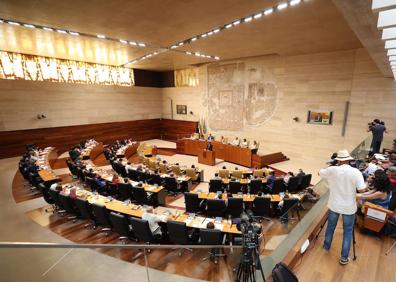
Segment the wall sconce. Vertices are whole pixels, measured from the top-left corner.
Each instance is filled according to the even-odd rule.
[[[47,116],[43,113],[37,115],[37,119],[45,119],[46,117]]]
[[[293,119],[295,122],[299,122],[299,118],[298,117],[294,117]]]

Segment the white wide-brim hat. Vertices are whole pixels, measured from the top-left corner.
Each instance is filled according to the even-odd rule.
[[[341,150],[337,152],[337,157],[335,159],[339,161],[343,161],[354,160],[354,158],[350,156],[349,152],[346,150]]]

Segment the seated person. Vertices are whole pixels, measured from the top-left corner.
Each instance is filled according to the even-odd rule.
[[[246,148],[248,147],[248,141],[244,138],[242,142],[241,143],[241,147]]]
[[[142,217],[143,220],[147,220],[149,225],[149,227],[153,235],[161,235],[162,233],[161,229],[158,223],[162,222],[162,218],[155,214],[154,215],[154,211],[152,207],[148,207],[143,214]]]
[[[269,176],[272,170],[271,169],[268,165],[264,165],[263,169],[262,167],[265,176]]]
[[[121,183],[121,180],[119,176],[115,174],[113,174],[112,180],[112,184],[116,184],[114,185]]]
[[[300,168],[297,174],[295,175],[299,177],[299,186],[301,184],[302,178],[305,174],[305,172]]]
[[[275,175],[275,171],[271,171],[268,177],[267,178],[267,187],[270,189],[272,189],[274,182],[276,178]]]
[[[231,142],[231,145],[238,146],[240,145],[240,141],[238,137],[234,137],[236,138]]]
[[[253,154],[257,154],[258,148],[258,144],[255,139],[253,142],[249,147]]]
[[[207,141],[214,141],[215,140],[214,135],[213,137],[210,133],[207,138]]]
[[[229,178],[230,175],[228,169],[227,170],[226,166],[223,166],[221,170],[219,170],[219,174],[220,178],[224,178],[225,179]]]
[[[377,163],[378,163],[376,159],[374,157],[374,160],[373,158],[362,173],[365,178],[365,179],[369,176],[373,175],[378,168]]]
[[[361,193],[357,193],[356,196],[362,206],[366,200],[367,201],[385,208],[389,208],[388,207],[390,201],[391,191],[391,187],[390,182],[386,174],[383,170],[377,170],[374,174],[372,189],[366,192]]]
[[[220,141],[222,144],[226,144],[227,143],[227,139],[223,136],[221,136]]]
[[[222,180],[222,178],[218,176],[220,175],[217,173],[215,173],[215,175],[213,179],[220,180]]]
[[[288,172],[283,178],[284,184],[287,185],[289,181],[290,177],[294,177],[294,176],[293,172]]]
[[[133,170],[133,165],[132,167],[131,162],[127,162],[127,165],[125,167],[126,173],[130,173],[128,172]]]
[[[97,174],[94,180],[95,182],[98,186],[98,187],[103,188],[106,186],[106,182],[103,180],[101,176]]]
[[[390,183],[393,188],[396,188],[396,166],[391,166],[387,171],[387,173]]]
[[[208,222],[206,226],[207,229],[214,229],[215,227],[215,226],[214,222]]]

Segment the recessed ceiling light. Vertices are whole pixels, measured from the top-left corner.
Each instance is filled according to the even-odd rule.
[[[197,37],[195,37],[190,40],[193,42],[197,40]]]
[[[55,30],[59,33],[66,34],[68,33],[64,30]]]
[[[213,35],[213,31],[211,31],[207,33],[209,37],[210,36]]]
[[[254,15],[254,19],[256,19],[261,18],[263,14],[261,12],[259,13],[258,13]]]
[[[220,32],[220,28],[216,28],[218,29],[213,30],[213,33],[217,33]]]
[[[137,46],[137,43],[132,41],[130,41],[129,44],[135,46]]]
[[[203,34],[202,33],[201,38],[205,38],[207,36],[206,32],[205,34]]]
[[[268,15],[272,13],[273,13],[274,9],[272,8],[270,8],[264,11],[264,15]]]
[[[35,26],[31,24],[23,24],[24,27],[31,28],[35,28]]]
[[[0,23],[4,23],[4,21],[0,19]]]
[[[194,55],[199,57],[201,54],[197,52],[194,54]]]
[[[74,36],[79,36],[79,34],[80,33],[71,31],[68,33]]]
[[[20,23],[9,21],[8,20],[8,24],[18,26],[20,26]]]
[[[138,43],[138,46],[141,47],[146,47],[146,44],[144,43]]]
[[[178,47],[175,45],[172,45],[170,48],[170,49],[174,49]]]
[[[301,0],[291,0],[290,3],[291,6],[294,6],[299,4],[300,2],[301,4]]]
[[[252,21],[253,17],[251,16],[246,18],[245,17],[244,22],[248,22]]]
[[[181,42],[177,45],[180,46],[184,45],[184,42]]]
[[[148,54],[147,56],[148,58],[152,56],[152,54]]]
[[[124,44],[127,44],[128,42],[128,41],[120,39],[119,41]]]
[[[219,60],[220,58],[217,56],[214,57],[215,60]]]
[[[156,50],[153,54],[153,55],[157,55],[158,53]]]
[[[101,39],[105,39],[107,37],[104,35],[103,35],[100,34],[96,36]]]
[[[186,54],[191,55],[193,53],[189,52],[186,52]]]
[[[285,9],[288,5],[288,4],[286,1],[285,3],[281,3],[277,5],[277,9],[280,10]]]
[[[53,31],[53,29],[48,27],[43,27],[44,30],[49,31]]]
[[[224,27],[227,29],[232,27],[232,24],[228,24]]]
[[[238,21],[235,21],[232,23],[234,26],[239,25],[241,21],[240,20],[236,20]]]

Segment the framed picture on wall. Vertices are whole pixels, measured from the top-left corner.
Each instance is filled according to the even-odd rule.
[[[187,106],[185,105],[176,105],[177,114],[184,115],[188,114],[187,113]]]
[[[315,110],[309,110],[308,113],[307,123],[314,124],[327,125],[332,125],[333,111]]]

